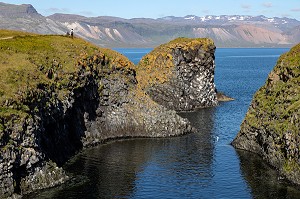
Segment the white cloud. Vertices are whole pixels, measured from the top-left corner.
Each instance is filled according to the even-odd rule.
[[[202,10],[202,13],[207,14],[211,11],[208,10]]]
[[[241,6],[242,8],[247,10],[251,9],[251,5],[247,4],[242,4]]]
[[[300,8],[294,8],[289,11],[296,12],[300,12]]]
[[[69,11],[69,9],[65,8],[57,8],[53,7],[45,10],[47,13],[68,13]]]
[[[269,8],[273,7],[273,4],[270,2],[266,2],[262,4],[264,7]]]

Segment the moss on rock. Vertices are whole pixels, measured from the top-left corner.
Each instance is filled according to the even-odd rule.
[[[58,129],[54,130],[61,122],[65,122],[63,118],[71,103],[69,99],[76,90],[87,90],[90,84],[97,84],[101,79],[109,77],[113,73],[117,73],[121,76],[130,84],[135,75],[125,75],[134,73],[134,64],[122,55],[112,50],[95,46],[81,39],[57,35],[39,35],[23,32],[0,30],[0,148],[0,170],[1,176],[0,197],[17,193],[26,193],[37,189],[50,187],[61,183],[67,178],[61,168],[57,168],[57,172],[53,174],[49,161],[53,157],[50,146],[54,146],[59,152],[55,153],[56,161],[64,158],[65,154],[74,154],[75,150],[65,135],[69,133]],[[76,133],[72,132],[68,135],[74,139]],[[53,129],[49,130],[47,126],[52,122]],[[59,141],[63,143],[64,150],[62,150]],[[46,173],[41,175],[40,171]]]
[[[137,79],[141,88],[145,89],[154,84],[160,83],[164,83],[170,81],[172,74],[172,70],[174,70],[175,63],[174,62],[174,49],[178,48],[184,51],[189,52],[187,51],[202,49],[203,51],[207,51],[212,48],[215,48],[213,40],[208,38],[178,38],[168,42],[170,43],[163,44],[157,47],[152,51],[148,54],[143,57],[139,63],[137,67]]]
[[[108,49],[97,47],[81,39],[55,35],[36,35],[28,33],[0,30],[0,148],[0,197],[31,192],[35,190],[55,186],[64,182],[67,177],[61,166],[71,157],[83,148],[115,139],[131,137],[163,137],[180,135],[194,131],[187,120],[177,115],[175,111],[170,111],[153,101],[146,95],[142,89],[137,88],[137,84],[135,66],[124,56],[114,51]],[[5,38],[1,39],[2,34]]]
[[[271,164],[277,168],[283,175],[296,184],[300,184],[300,111],[300,44],[298,44],[287,53],[283,54],[278,60],[276,65],[270,74],[264,86],[258,90],[253,99],[251,105],[243,122],[239,133],[232,144],[237,148],[248,150],[259,154]]]
[[[166,44],[161,45],[148,54],[144,56],[138,65],[137,70],[138,87],[148,94],[153,100],[169,109],[179,111],[191,111],[200,108],[212,106],[216,106],[218,104],[214,82],[214,70],[215,66],[214,59],[215,46],[213,41],[208,38],[196,38],[192,39],[186,38],[178,38]]]
[[[26,112],[22,106],[24,100],[33,100],[29,98],[36,96],[42,90],[52,88],[62,100],[68,93],[68,85],[73,81],[78,79],[78,74],[80,70],[90,71],[92,69],[105,71],[114,68],[134,68],[133,64],[126,58],[122,55],[112,50],[97,47],[81,39],[55,35],[37,35],[29,33],[3,30],[0,30],[0,36],[6,39],[0,39],[0,107],[0,116],[5,116],[8,114],[18,114],[23,117],[22,112]]]

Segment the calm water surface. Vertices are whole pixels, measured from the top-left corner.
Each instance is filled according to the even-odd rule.
[[[215,198],[219,199],[224,198],[236,199],[247,198],[300,198],[300,192],[279,178],[274,170],[270,169],[260,158],[253,154],[241,151],[236,151],[230,144],[238,132],[241,124],[255,91],[264,84],[268,74],[274,66],[279,55],[289,50],[287,49],[218,49],[216,53],[216,65],[215,82],[218,89],[237,100],[221,104],[217,107],[204,109],[197,112],[180,114],[184,117],[188,118],[198,130],[199,132],[181,137],[161,139],[136,139],[117,141],[85,150],[72,159],[65,165],[65,169],[73,179],[63,186],[32,194],[27,198],[126,198],[130,199],[141,198]],[[148,53],[152,49],[116,49],[134,62],[138,62],[144,54]]]

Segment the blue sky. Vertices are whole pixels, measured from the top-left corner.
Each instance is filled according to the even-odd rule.
[[[253,0],[249,1],[241,0],[7,0],[3,3],[20,4],[31,4],[36,8],[38,12],[45,16],[55,13],[63,13],[76,14],[88,16],[115,16],[125,18],[134,18],[138,17],[157,18],[167,16],[185,16],[190,14],[199,16],[210,15],[264,15],[268,17],[288,17],[300,20],[300,0]]]

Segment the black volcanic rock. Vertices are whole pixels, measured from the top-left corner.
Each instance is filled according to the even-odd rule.
[[[232,143],[235,148],[246,150],[259,154],[265,160],[279,171],[280,175],[284,176],[293,183],[300,185],[300,43],[292,48],[289,52],[282,55],[278,60],[276,65],[270,74],[264,86],[257,91],[252,101],[246,116],[241,126],[240,131]]]
[[[10,197],[14,194],[22,195],[36,190],[55,186],[65,182],[68,178],[61,167],[66,161],[81,149],[115,139],[135,137],[165,137],[182,135],[194,131],[187,119],[183,119],[173,111],[166,108],[156,103],[141,90],[136,78],[135,66],[127,58],[112,50],[97,47],[81,39],[54,35],[46,36],[27,34],[23,32],[2,31],[0,35],[11,36],[7,39],[0,40],[0,47],[1,55],[4,61],[0,63],[0,156],[0,198]]]
[[[137,68],[137,78],[144,91],[148,93],[154,101],[172,110],[181,111],[192,111],[198,108],[216,106],[218,103],[215,85],[214,82],[214,71],[215,67],[214,58],[215,46],[212,40],[207,38],[199,39],[201,38],[195,39],[179,38],[156,48],[151,52],[142,58]]]

